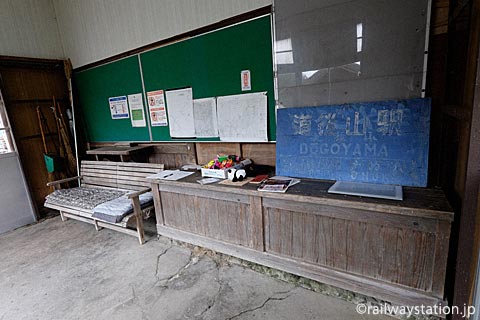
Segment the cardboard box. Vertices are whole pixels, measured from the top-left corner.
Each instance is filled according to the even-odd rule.
[[[201,168],[201,171],[202,177],[211,177],[215,178],[226,179],[227,177],[227,170],[229,169],[211,169]]]

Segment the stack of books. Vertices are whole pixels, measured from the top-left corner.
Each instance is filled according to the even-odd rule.
[[[285,193],[289,187],[299,183],[300,181],[301,180],[289,177],[278,176],[274,176],[263,181],[257,189],[259,191],[272,192],[276,192]]]

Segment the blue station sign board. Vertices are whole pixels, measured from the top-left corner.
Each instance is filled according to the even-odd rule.
[[[398,100],[296,108],[286,108],[277,110],[276,174],[281,175],[308,178],[375,183],[423,187],[427,186],[428,159],[431,99],[420,99]]]

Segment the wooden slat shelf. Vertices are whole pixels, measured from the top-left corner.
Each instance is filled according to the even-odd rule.
[[[86,153],[90,155],[95,155],[97,161],[99,160],[99,156],[103,155],[110,156],[119,156],[122,162],[125,161],[124,157],[131,156],[143,153],[150,153],[153,148],[152,146],[138,145],[140,146],[132,146],[126,145],[128,146],[106,146],[91,150],[87,150]],[[147,166],[149,164],[144,164]]]

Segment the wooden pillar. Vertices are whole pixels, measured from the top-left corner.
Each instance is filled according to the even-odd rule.
[[[438,221],[436,228],[435,253],[433,266],[434,266],[432,285],[432,292],[437,296],[442,297],[444,290],[447,263],[447,259],[448,255],[446,253],[449,249],[449,244],[451,224],[449,221]]]
[[[473,0],[470,25],[471,25],[468,55],[468,68],[465,76],[466,80],[464,98],[464,103],[467,105],[471,104],[471,114],[470,137],[467,163],[465,185],[461,216],[455,279],[453,304],[462,308],[464,304],[471,305],[473,296],[473,289],[475,285],[475,273],[479,247],[479,244],[474,237],[480,233],[480,213],[478,209],[478,199],[480,180],[480,65],[479,61],[480,51],[479,43],[480,33],[480,0]],[[452,319],[462,319],[462,315],[453,315]]]

